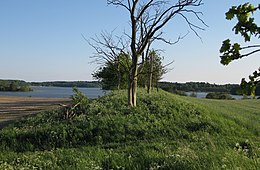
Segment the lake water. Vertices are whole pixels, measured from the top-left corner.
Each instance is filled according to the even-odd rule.
[[[29,97],[27,96],[34,97],[53,98],[68,98],[72,96],[73,94],[72,88],[68,87],[50,87],[32,86],[34,87],[30,87],[34,90],[30,92],[4,92],[0,91],[0,96],[22,96]],[[99,88],[78,88],[79,90],[89,98],[94,99],[92,98],[97,98],[101,96],[104,96],[109,91],[105,91]],[[207,92],[196,92],[197,98],[205,98],[207,94]],[[241,99],[244,97],[240,95],[231,95],[233,98],[237,99]],[[189,96],[193,93],[191,92],[187,92],[185,93]]]
[[[73,94],[73,88],[67,87],[48,87],[32,86],[34,87],[30,87],[34,90],[30,92],[0,92],[0,96],[27,96],[34,97],[53,98],[68,98],[72,96]],[[94,98],[98,98],[99,96],[103,96],[108,92],[98,88],[78,88],[79,90],[89,98],[93,99]]]

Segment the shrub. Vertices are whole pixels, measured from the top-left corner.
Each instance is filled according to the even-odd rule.
[[[230,94],[218,92],[210,92],[212,93],[208,93],[206,96],[207,99],[214,99],[229,100],[234,100]]]

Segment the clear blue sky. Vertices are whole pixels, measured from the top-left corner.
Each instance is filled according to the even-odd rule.
[[[82,34],[88,39],[105,31],[109,32],[115,29],[119,36],[124,30],[129,30],[128,15],[125,10],[111,6],[107,6],[106,0],[4,0],[0,0],[0,79],[19,79],[27,81],[79,80],[93,80],[91,75],[99,65],[90,64],[91,60],[89,57],[93,55],[93,50],[80,35]],[[205,31],[199,31],[202,41],[195,36],[192,32],[183,40],[173,46],[158,43],[157,47],[166,50],[162,54],[165,58],[164,64],[174,59],[174,62],[172,66],[173,70],[165,75],[163,80],[167,81],[178,82],[200,81],[220,84],[227,83],[239,83],[242,77],[246,77],[260,66],[260,54],[256,54],[238,61],[236,61],[227,66],[222,66],[219,61],[219,49],[223,41],[229,37],[236,41],[241,42],[244,40],[238,36],[234,36],[231,30],[234,22],[226,21],[224,13],[228,10],[230,6],[246,2],[243,0],[204,0],[204,6],[197,9],[205,14],[202,17],[209,26]],[[177,19],[171,21],[164,30],[168,39],[175,40],[179,34],[185,34],[189,29],[187,25],[182,21]],[[258,0],[252,0],[248,2],[255,4],[259,4]]]

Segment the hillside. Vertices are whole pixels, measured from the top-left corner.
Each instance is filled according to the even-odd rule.
[[[0,169],[85,169],[259,169],[260,128],[260,100],[219,101],[176,96],[161,90],[150,95],[145,94],[145,90],[139,89],[137,108],[129,108],[126,103],[127,96],[125,91],[119,91],[95,100],[88,100],[78,93],[73,100],[77,106],[72,111],[77,115],[73,118],[63,114],[69,112],[58,110],[49,111],[25,118],[5,128],[0,131]],[[76,104],[80,101],[85,104]]]

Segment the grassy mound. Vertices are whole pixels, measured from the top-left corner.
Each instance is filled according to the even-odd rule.
[[[82,102],[74,110],[76,116],[70,119],[64,119],[64,110],[49,111],[26,118],[0,131],[0,165],[0,169],[24,168],[29,169],[35,168],[42,169],[153,169],[211,169],[228,168],[257,169],[259,164],[259,132],[256,127],[260,124],[253,125],[245,130],[246,121],[242,119],[240,123],[222,113],[217,112],[213,107],[207,107],[209,101],[177,96],[163,91],[155,92],[149,96],[143,89],[138,92],[138,106],[134,108],[128,108],[126,91],[118,91],[104,97],[90,101],[80,94],[74,96],[73,103]],[[247,115],[255,115],[259,119],[260,112],[248,112]],[[216,107],[220,105],[210,103]],[[236,115],[231,111],[230,115]]]

